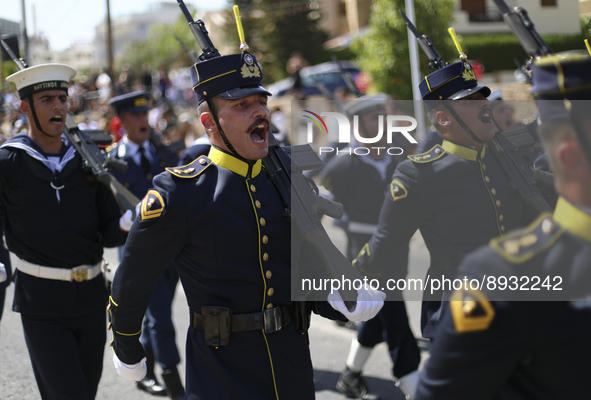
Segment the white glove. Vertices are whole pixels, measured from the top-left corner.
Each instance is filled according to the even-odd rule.
[[[118,374],[125,379],[129,381],[139,381],[145,377],[147,373],[146,358],[145,356],[139,363],[131,365],[126,364],[120,361],[116,355],[117,354],[113,354],[113,362]]]
[[[7,273],[4,264],[0,262],[0,283],[6,281],[7,277]]]
[[[357,322],[361,322],[369,320],[376,316],[379,311],[383,306],[386,295],[385,293],[371,288],[366,284],[361,289],[357,291],[357,295],[356,308],[352,311],[348,310],[338,291],[331,291],[327,298],[330,305],[336,310],[340,312],[351,321]]]
[[[119,225],[121,230],[128,233],[132,226],[133,222],[133,214],[132,210],[127,210],[121,217],[119,221]]]

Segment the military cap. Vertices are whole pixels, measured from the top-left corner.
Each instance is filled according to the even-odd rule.
[[[15,84],[20,98],[22,99],[31,94],[48,90],[59,90],[68,91],[69,82],[77,73],[76,69],[64,64],[43,64],[30,67],[15,73],[6,78],[7,81]]]
[[[261,93],[272,96],[262,85],[262,70],[255,57],[249,52],[242,53],[223,56],[218,57],[194,64],[191,70],[194,90],[199,104],[206,100],[206,96],[215,97],[219,97],[225,99],[238,99],[250,96],[254,94]]]
[[[555,55],[539,59],[533,63],[532,72],[532,85],[531,92],[537,101],[541,122],[569,118],[569,108],[578,104],[584,106],[583,102],[577,102],[577,100],[591,100],[591,59],[588,55],[572,54],[567,56]],[[572,101],[566,106],[564,99]]]
[[[366,95],[359,98],[351,101],[344,106],[344,111],[350,116],[363,114],[374,110],[375,109],[385,109],[386,103],[390,100],[389,96],[383,93],[378,93],[376,94]]]
[[[426,100],[426,108],[428,110],[434,107],[436,103],[428,100],[458,100],[469,96],[481,90],[485,97],[489,96],[491,92],[487,86],[479,86],[477,80],[474,69],[467,61],[460,61],[447,66],[436,71],[425,77],[419,85],[419,87],[423,100]]]
[[[109,100],[109,104],[114,108],[117,113],[126,112],[140,112],[149,111],[151,107],[150,106],[151,95],[147,92],[143,91],[139,91],[114,97]]]

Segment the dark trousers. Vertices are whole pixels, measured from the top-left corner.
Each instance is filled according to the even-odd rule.
[[[37,383],[42,399],[55,399],[90,400],[95,398],[102,371],[106,334],[106,316],[104,308],[77,318],[46,317],[21,314],[25,339]]]
[[[393,365],[392,372],[395,377],[399,378],[418,369],[420,361],[420,351],[418,347],[414,336],[409,326],[407,314],[404,301],[385,301],[383,307],[377,315],[372,319],[366,322],[362,322],[358,328],[358,341],[363,346],[372,348],[383,341],[387,342]]]
[[[172,320],[171,307],[176,287],[179,277],[174,263],[171,263],[158,281],[152,294],[143,322],[143,328],[140,340],[146,351],[152,350],[155,360],[163,370],[174,368],[180,363],[180,356],[176,345],[175,334],[175,329]]]
[[[3,310],[5,302],[6,287],[0,287],[0,321],[1,319],[3,314]]]

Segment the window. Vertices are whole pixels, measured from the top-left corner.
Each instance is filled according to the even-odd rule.
[[[544,7],[556,7],[557,5],[557,0],[541,0],[541,6]]]

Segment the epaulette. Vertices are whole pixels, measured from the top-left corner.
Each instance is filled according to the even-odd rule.
[[[531,224],[527,227],[505,236],[495,238],[490,241],[490,246],[505,260],[512,263],[523,263],[546,249],[552,245],[565,230],[552,218],[551,213],[543,213]]]
[[[105,150],[108,154],[109,153],[117,147],[119,142],[115,142],[105,148]]]
[[[449,303],[454,325],[455,331],[459,333],[468,332],[480,331],[488,329],[495,315],[494,309],[488,299],[481,291],[470,289],[467,287],[456,291],[451,295]]]
[[[141,220],[151,219],[160,217],[164,211],[165,207],[165,203],[163,198],[161,194],[157,191],[151,188],[141,202],[140,211]]]
[[[437,144],[432,148],[428,151],[423,153],[410,155],[407,157],[416,163],[426,163],[434,161],[442,157],[446,152],[441,145]]]
[[[197,176],[205,170],[212,162],[207,156],[201,156],[192,162],[184,166],[176,167],[167,167],[166,171],[170,172],[173,175],[182,178],[193,178]]]

